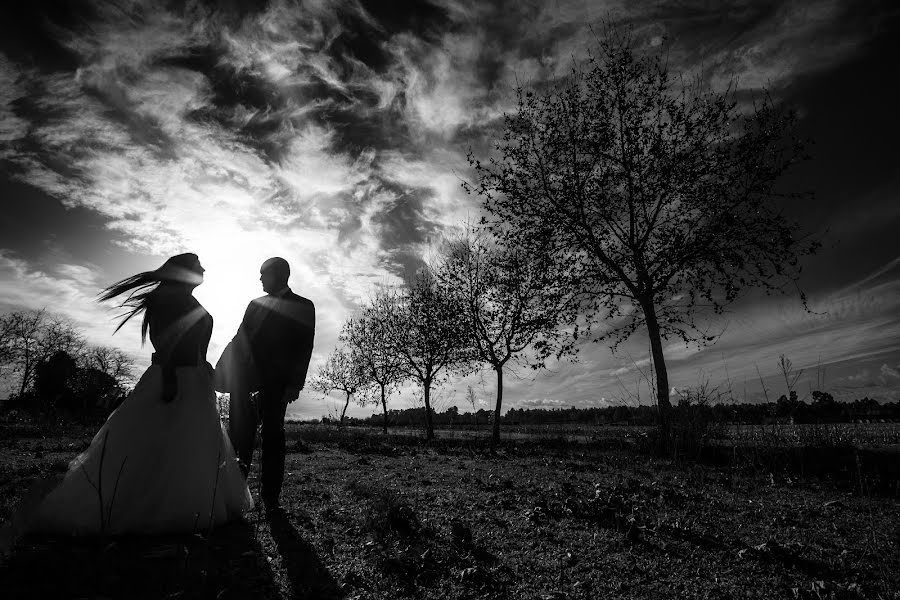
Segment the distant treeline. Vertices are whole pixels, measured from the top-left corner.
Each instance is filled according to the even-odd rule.
[[[800,401],[794,393],[789,397],[782,396],[777,402],[751,404],[723,403],[710,404],[681,402],[673,408],[673,421],[702,419],[717,422],[729,422],[751,424],[763,424],[777,422],[801,424],[806,423],[831,423],[865,421],[900,421],[900,402],[882,403],[867,397],[850,402],[837,402],[827,392],[813,392],[813,402]],[[582,408],[522,409],[512,408],[500,418],[503,425],[603,425],[610,424],[651,425],[655,423],[656,407],[648,405],[628,406],[614,406]],[[455,405],[442,412],[432,411],[433,424],[443,427],[472,427],[485,426],[492,423],[493,412],[481,409],[476,412],[460,412]],[[391,426],[421,426],[425,421],[425,407],[388,410],[388,419]],[[374,414],[367,418],[348,418],[350,424],[382,426],[383,414]]]
[[[39,309],[0,314],[0,388],[12,391],[8,400],[0,401],[0,412],[7,413],[23,411],[32,415],[103,418],[125,397],[132,379],[133,359],[117,348],[88,344],[80,329],[64,318]]]

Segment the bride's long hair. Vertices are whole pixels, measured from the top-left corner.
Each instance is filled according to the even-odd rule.
[[[114,333],[133,317],[142,312],[144,313],[141,329],[141,340],[145,342],[149,324],[149,310],[160,290],[173,285],[196,287],[202,280],[202,271],[197,254],[185,253],[168,258],[157,270],[139,273],[121,280],[103,289],[98,298],[99,302],[106,301],[126,293],[129,295],[118,306],[127,310]]]

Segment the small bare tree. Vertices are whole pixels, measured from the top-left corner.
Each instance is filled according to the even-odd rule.
[[[792,361],[783,354],[782,353],[779,357],[778,365],[786,384],[788,395],[790,397],[800,377],[801,377],[805,369],[795,370]]]
[[[352,350],[342,347],[337,347],[329,356],[314,377],[311,383],[312,388],[327,395],[332,391],[339,391],[345,394],[345,400],[339,419],[339,426],[343,425],[349,404],[354,395],[369,383],[361,363],[354,354]]]
[[[384,325],[388,352],[396,359],[400,372],[404,379],[416,381],[422,387],[422,397],[425,408],[426,430],[426,439],[434,439],[434,430],[432,417],[431,391],[434,384],[443,382],[450,374],[466,372],[472,366],[475,356],[467,335],[465,320],[460,317],[460,308],[449,291],[434,275],[428,267],[422,269],[401,289],[385,289],[379,292],[380,298],[375,306]]]
[[[375,403],[380,403],[383,411],[383,432],[388,433],[388,422],[387,399],[392,387],[402,382],[403,377],[398,358],[390,351],[388,341],[388,331],[383,320],[386,312],[379,309],[377,293],[371,304],[364,307],[359,317],[349,319],[345,324],[340,339],[351,348],[353,356],[358,360],[370,385],[359,392],[361,396],[370,398]]]
[[[470,384],[467,388],[466,399],[468,403],[472,406],[472,411],[474,423],[476,427],[476,431],[478,429],[477,412],[477,397],[473,387]]]
[[[487,231],[470,228],[464,235],[447,243],[435,269],[436,274],[447,286],[459,307],[467,328],[467,334],[479,360],[489,365],[496,375],[497,385],[491,443],[499,443],[500,421],[503,396],[503,374],[510,364],[526,366],[536,370],[545,366],[546,359],[553,355],[572,353],[575,340],[559,327],[573,313],[575,296],[570,286],[557,276],[548,252],[529,253],[519,244],[502,244]]]

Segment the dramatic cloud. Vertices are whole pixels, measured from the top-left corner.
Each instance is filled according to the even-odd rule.
[[[719,89],[734,77],[745,90],[769,86],[777,96],[797,81],[830,70],[861,53],[882,22],[899,12],[888,3],[868,12],[850,1],[790,2],[582,2],[482,2],[451,0],[385,3],[362,0],[273,1],[237,8],[243,3],[82,2],[56,14],[30,3],[11,7],[0,44],[0,160],[5,178],[28,186],[68,207],[99,215],[109,237],[105,249],[78,265],[67,256],[48,269],[53,252],[16,254],[0,246],[0,301],[4,308],[48,306],[66,312],[101,340],[110,313],[92,303],[97,289],[130,272],[121,256],[150,269],[172,252],[197,251],[208,270],[197,295],[217,319],[210,358],[214,358],[235,329],[248,299],[259,294],[257,268],[268,255],[283,255],[293,265],[293,286],[320,306],[315,362],[332,350],[342,322],[378,283],[395,282],[418,267],[440,237],[481,216],[478,200],[464,195],[459,183],[470,175],[465,152],[487,153],[503,112],[512,110],[516,85],[550,86],[569,73],[574,60],[584,58],[608,20],[631,27],[641,49],[666,52],[674,69],[698,74]],[[897,349],[897,255],[867,277],[856,275],[812,291],[810,315],[795,303],[758,299],[746,302],[715,325],[726,331],[718,345],[705,349],[667,347],[674,386],[692,385],[699,371],[721,374],[724,355],[733,381],[774,376],[774,359],[783,352],[804,367],[883,357]],[[612,357],[604,345],[587,345],[576,365],[561,362],[545,374],[509,382],[514,405],[589,405],[608,398],[647,398],[648,351],[639,335]],[[850,211],[829,223],[846,235],[863,236],[871,223]],[[889,190],[873,200],[884,220],[897,219],[895,195]],[[116,342],[140,353],[123,331]],[[491,378],[474,384],[489,395]]]

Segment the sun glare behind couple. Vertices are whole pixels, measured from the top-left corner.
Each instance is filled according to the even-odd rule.
[[[204,282],[194,290],[194,295],[213,317],[215,321],[208,356],[210,362],[214,364],[240,323],[248,302],[265,294],[260,279],[260,266],[266,258],[277,253],[265,248],[249,252],[243,244],[234,244],[235,247],[223,248],[219,243],[216,247],[205,250],[201,247],[197,252],[205,269]],[[297,279],[295,274],[292,279]]]

